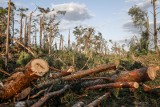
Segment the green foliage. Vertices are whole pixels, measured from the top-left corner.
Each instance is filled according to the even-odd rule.
[[[132,42],[130,46],[130,48],[131,52],[136,51],[137,51],[138,55],[139,53],[142,54],[146,54],[148,52],[149,38],[149,21],[148,17],[147,12],[143,10],[136,6],[133,6],[133,7],[129,9],[128,13],[132,18],[134,25],[142,32],[141,34],[141,38],[140,40],[136,45]]]
[[[44,56],[46,57],[41,57],[48,62],[49,66],[52,66],[58,69],[59,69],[63,68],[61,67],[64,66],[64,65],[62,61],[57,59],[52,56]]]
[[[138,69],[144,66],[139,62],[134,61],[134,62],[131,60],[120,60],[120,62],[119,66],[125,68],[125,69],[131,71],[129,70]],[[122,70],[123,70],[123,69],[122,68]]]
[[[23,51],[20,53],[20,55],[17,61],[15,62],[19,65],[22,65],[23,66],[27,64],[31,59],[31,55],[30,55],[27,53]]]
[[[141,9],[137,6],[133,6],[133,7],[129,9],[128,13],[132,18],[134,25],[142,30],[142,29],[146,23],[147,22],[146,17],[147,13]]]

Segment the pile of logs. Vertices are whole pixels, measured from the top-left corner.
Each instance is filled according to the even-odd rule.
[[[55,97],[59,97],[64,96],[67,91],[76,87],[74,86],[79,86],[79,87],[84,89],[85,91],[94,90],[105,88],[129,88],[136,89],[140,87],[139,83],[142,83],[146,81],[150,81],[155,79],[157,75],[157,72],[160,68],[157,66],[153,66],[145,67],[131,71],[125,71],[118,74],[116,74],[110,77],[94,77],[90,75],[102,72],[108,72],[112,70],[116,70],[116,65],[112,64],[107,64],[96,67],[95,68],[81,71],[73,72],[67,72],[71,70],[67,70],[69,69],[62,71],[57,69],[53,67],[49,67],[47,62],[45,60],[41,59],[32,59],[25,67],[25,72],[18,72],[18,71],[11,75],[8,74],[9,77],[3,80],[0,84],[0,96],[1,102],[0,106],[17,106],[15,107],[21,106],[25,107],[29,106],[34,107],[40,107],[43,105],[52,98]],[[78,102],[71,107],[84,107],[82,106],[90,107],[94,107],[99,106],[101,101],[110,97],[111,96],[111,92],[106,92],[106,93],[93,101],[91,103],[87,104],[81,101],[76,101]],[[159,88],[160,87],[156,87],[152,88],[146,85],[143,85],[144,91],[150,93],[156,93]],[[56,87],[56,82],[61,82],[66,83],[62,85],[64,85],[61,89],[53,91],[53,87]],[[40,79],[44,77],[44,75],[48,74],[48,70],[53,71],[57,72],[47,77],[48,78],[44,81],[40,81]],[[8,103],[10,104],[2,103],[7,101],[12,99],[13,103]],[[38,92],[34,93],[36,89]],[[39,81],[41,82],[37,82],[37,80]]]

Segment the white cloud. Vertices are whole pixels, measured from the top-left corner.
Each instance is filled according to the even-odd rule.
[[[151,1],[152,0],[143,0],[143,1],[137,4],[137,6],[139,6],[141,8],[146,10],[147,9],[152,6]]]
[[[125,0],[125,2],[128,2],[126,3],[131,2],[138,2],[140,0]]]
[[[86,5],[76,3],[70,2],[72,3],[66,3],[57,5],[53,5],[52,3],[52,8],[54,8],[56,12],[57,11],[66,11],[66,13],[64,17],[62,17],[66,20],[71,21],[81,21],[92,18],[94,15],[90,12],[86,6]]]

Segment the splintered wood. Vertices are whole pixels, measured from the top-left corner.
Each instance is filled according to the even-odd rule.
[[[22,72],[17,72],[12,75],[8,78],[4,80],[3,86],[1,90],[0,91],[0,98],[3,99],[8,99],[15,96],[16,95],[24,89],[28,87],[28,85],[29,87],[32,81],[37,79],[42,76],[47,72],[48,72],[49,69],[48,64],[47,62],[41,59],[34,59],[32,60],[27,64],[25,68],[25,72],[24,73]]]

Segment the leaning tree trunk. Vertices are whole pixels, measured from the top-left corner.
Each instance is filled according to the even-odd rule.
[[[32,81],[38,79],[38,78],[43,76],[47,71],[48,73],[49,68],[48,63],[45,61],[41,59],[35,59],[31,60],[26,66],[25,69],[26,69],[24,73],[22,72],[17,72],[15,73],[5,80],[4,81],[3,85],[0,90],[0,98],[3,99],[8,99],[13,97],[18,94],[22,90],[26,88],[30,85]]]

